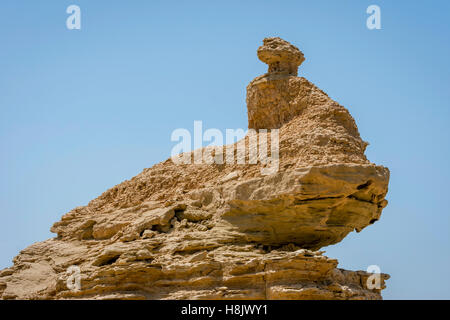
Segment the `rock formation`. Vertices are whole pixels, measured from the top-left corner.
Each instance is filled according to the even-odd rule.
[[[361,139],[354,120],[348,111],[307,80],[297,76],[297,68],[305,59],[298,48],[279,38],[267,38],[258,50],[258,58],[269,65],[268,73],[254,79],[247,87],[248,120],[250,129],[278,129],[279,143],[278,170],[263,175],[264,162],[251,163],[251,139],[257,139],[258,149],[262,147],[262,131],[258,130],[231,146],[237,156],[239,143],[245,143],[245,163],[228,163],[177,164],[171,159],[144,170],[138,175],[108,190],[85,206],[72,209],[50,228],[58,237],[31,245],[14,258],[12,267],[0,271],[0,298],[5,299],[381,299],[381,292],[388,275],[381,275],[382,288],[370,289],[365,281],[371,275],[362,271],[348,271],[337,268],[338,261],[322,255],[319,248],[340,242],[351,230],[359,231],[378,220],[385,205],[389,176],[388,168],[369,163],[364,154],[367,143]],[[69,288],[67,270],[74,265],[80,269],[80,288]],[[219,149],[206,148],[199,151],[216,153]],[[191,158],[199,150],[186,154]]]

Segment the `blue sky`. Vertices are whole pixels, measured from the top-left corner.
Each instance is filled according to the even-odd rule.
[[[170,141],[171,132],[178,127],[192,130],[194,120],[202,120],[204,129],[247,128],[245,88],[249,81],[266,71],[266,66],[257,59],[256,50],[264,37],[279,36],[298,46],[307,58],[298,71],[351,111],[358,125],[362,138],[370,143],[366,153],[370,161],[389,167],[391,174],[388,205],[379,221],[358,234],[352,233],[339,244],[325,248],[328,256],[339,259],[341,268],[364,270],[373,263],[392,276],[383,292],[386,299],[450,299],[450,211],[447,201],[449,192],[450,84],[449,1],[263,1],[35,1],[11,0],[0,2],[0,231],[0,268],[7,267],[18,252],[34,242],[53,237],[48,228],[65,213],[77,206],[84,205],[107,189],[168,158],[174,143]],[[81,30],[67,30],[66,25],[66,9],[71,3],[81,7]],[[371,3],[381,7],[381,30],[368,30],[366,9]]]

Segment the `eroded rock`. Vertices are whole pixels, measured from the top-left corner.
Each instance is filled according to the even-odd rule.
[[[268,73],[253,80],[247,87],[247,100],[249,129],[279,129],[279,170],[269,175],[260,174],[264,164],[237,163],[189,165],[174,164],[170,159],[145,170],[140,174],[108,190],[85,206],[75,208],[52,226],[51,231],[57,234],[56,238],[34,244],[22,251],[14,260],[14,265],[0,272],[0,298],[5,299],[291,299],[380,299],[387,275],[382,275],[382,288],[368,289],[366,282],[369,274],[361,271],[345,271],[337,268],[337,260],[328,258],[315,250],[340,241],[351,231],[360,231],[379,220],[383,209],[387,204],[385,197],[388,189],[389,169],[369,162],[364,154],[367,143],[362,140],[354,120],[348,111],[307,80],[297,76],[297,69],[305,59],[298,48],[279,38],[267,38],[258,50],[258,57],[269,66]],[[74,291],[67,287],[67,269],[74,264],[80,268],[81,288]],[[248,146],[250,137],[246,136],[243,142]]]

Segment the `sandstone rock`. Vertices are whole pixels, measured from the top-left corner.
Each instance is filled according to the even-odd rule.
[[[299,49],[288,42],[278,37],[273,38],[267,38],[263,40],[263,46],[259,47],[257,53],[260,60],[269,65],[268,73],[284,73],[296,76],[298,68],[305,59],[303,53]]]
[[[264,163],[176,164],[170,159],[144,170],[141,174],[108,190],[85,206],[73,209],[52,226],[51,231],[57,234],[56,238],[34,244],[22,251],[14,260],[13,266],[0,272],[0,298],[5,299],[292,299],[380,299],[387,275],[381,275],[383,287],[370,290],[365,283],[370,274],[338,269],[336,260],[325,257],[317,249],[339,242],[352,230],[360,231],[380,219],[388,187],[389,169],[369,163],[364,154],[367,143],[361,139],[354,120],[348,111],[307,80],[297,76],[297,68],[305,59],[298,48],[279,38],[267,38],[258,50],[258,57],[269,65],[269,72],[253,80],[247,88],[249,129],[279,129],[279,169],[265,176],[260,171],[268,166]],[[67,269],[74,264],[80,268],[81,290],[70,290],[67,285]],[[261,148],[262,131],[250,133],[241,141],[232,145],[236,155],[239,142],[248,147],[253,138]],[[246,148],[243,157],[249,161],[251,148]],[[192,158],[193,152],[186,155]]]

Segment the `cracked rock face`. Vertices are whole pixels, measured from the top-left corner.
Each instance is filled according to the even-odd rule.
[[[360,271],[348,271],[337,268],[337,261],[323,256],[319,248],[340,242],[349,232],[360,231],[380,219],[388,187],[389,169],[368,162],[364,154],[367,143],[361,139],[354,120],[348,111],[307,80],[297,76],[297,68],[305,59],[298,48],[279,38],[267,38],[258,50],[258,57],[269,66],[269,72],[253,80],[247,88],[249,129],[279,129],[279,170],[267,175],[261,174],[266,164],[236,164],[176,164],[170,159],[145,170],[138,175],[108,190],[85,206],[74,208],[51,227],[57,237],[31,245],[14,258],[14,266],[0,271],[0,298],[5,299],[380,299],[387,275],[381,274],[381,288],[369,289],[366,282],[370,274]],[[68,287],[68,267],[79,266],[81,285],[78,291]],[[243,143],[247,146],[254,137],[260,143],[261,132],[254,132],[233,146]],[[243,156],[249,160],[249,147]]]

